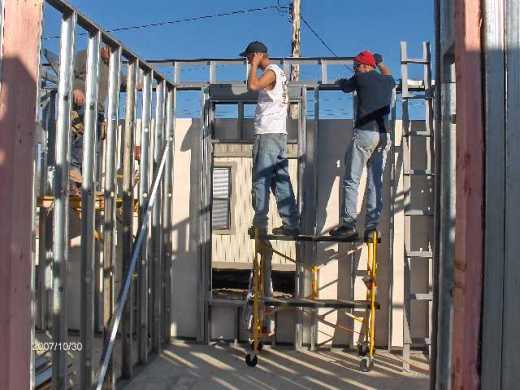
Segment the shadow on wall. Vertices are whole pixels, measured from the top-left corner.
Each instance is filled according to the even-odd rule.
[[[344,120],[322,120],[320,124],[318,147],[318,184],[317,225],[318,231],[323,233],[328,231],[340,222],[343,205],[343,194],[342,183],[345,172],[344,158],[352,137],[352,122]],[[360,289],[360,276],[366,275],[366,249],[363,245],[339,244],[337,249],[323,244],[318,246],[318,264],[323,265],[333,260],[337,260],[337,279],[327,285],[336,284],[336,293],[338,298],[349,300],[366,298],[354,293]],[[378,300],[382,307],[388,307],[391,266],[388,261],[391,242],[387,239],[383,239],[382,243],[377,247],[380,252],[378,276],[379,292]],[[390,237],[390,188],[389,184],[391,167],[390,159],[388,159],[384,175],[384,206],[380,228],[383,237]],[[377,314],[376,329],[380,341],[386,342],[388,315],[388,310],[379,310]],[[333,334],[332,340],[334,344],[351,345],[363,336],[357,333],[353,337],[336,327]],[[355,329],[354,321],[343,312],[337,311],[337,324],[348,329]],[[363,202],[359,215],[357,227],[362,237],[366,209],[365,194],[363,193]],[[365,189],[365,181],[363,177],[360,186],[360,195]]]
[[[198,289],[200,269],[200,261],[199,256],[200,250],[198,221],[200,213],[200,169],[199,165],[200,147],[199,137],[200,131],[200,121],[196,119],[177,119],[175,138],[180,141],[176,148],[174,162],[174,177],[172,238],[173,242],[172,281],[172,337],[194,338],[197,336],[199,323],[198,314]]]

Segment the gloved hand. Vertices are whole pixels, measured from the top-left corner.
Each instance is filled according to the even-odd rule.
[[[376,63],[376,65],[378,65],[383,62],[383,56],[381,54],[375,53],[374,55],[374,59]]]

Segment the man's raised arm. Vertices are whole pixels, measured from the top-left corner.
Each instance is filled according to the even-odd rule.
[[[380,54],[376,54],[378,53],[374,54],[374,58],[377,66],[382,75],[388,76],[392,75],[390,68],[386,66],[383,62],[383,56]]]

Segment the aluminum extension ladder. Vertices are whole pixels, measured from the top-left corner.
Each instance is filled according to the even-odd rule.
[[[402,137],[403,170],[405,230],[404,241],[404,297],[403,356],[403,370],[410,371],[410,352],[412,347],[426,347],[430,356],[431,354],[433,263],[433,250],[432,243],[434,220],[433,205],[434,166],[434,151],[433,98],[431,62],[431,52],[429,42],[422,42],[423,58],[415,59],[408,58],[406,42],[401,42],[400,48],[401,64],[401,89],[403,126]],[[412,301],[422,301],[428,303],[428,336],[422,338],[412,337]],[[412,280],[416,281],[413,270],[420,261],[428,261],[428,288],[426,292],[417,292],[412,287]],[[414,101],[424,105],[424,116],[425,126],[423,130],[415,128],[414,123],[410,118],[410,106]],[[417,81],[409,79],[409,65],[423,66],[423,79]],[[421,160],[420,170],[414,167],[418,154]],[[425,242],[419,234],[428,235],[426,247],[422,246]],[[417,188],[422,188],[422,195],[418,193]],[[421,242],[418,249],[417,241]],[[424,153],[424,158],[419,154]]]

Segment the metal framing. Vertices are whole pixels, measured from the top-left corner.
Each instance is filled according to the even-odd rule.
[[[134,168],[134,140],[136,109],[136,82],[138,66],[137,59],[128,64],[126,107],[126,114],[123,141],[123,180],[122,184],[123,200],[123,234],[122,238],[123,252],[123,274],[127,273],[130,267],[130,259],[132,252],[133,230],[133,190],[134,180],[133,176]],[[128,303],[125,307],[122,329],[123,338],[122,343],[122,378],[127,379],[132,378],[134,361],[133,359],[134,343],[134,315],[135,303],[133,290],[136,285],[134,276],[132,274],[132,282],[128,299]]]
[[[519,117],[517,108],[520,101],[518,72],[520,68],[519,54],[519,3],[509,0],[485,0],[483,3],[485,38],[483,42],[483,65],[485,136],[485,213],[483,291],[482,319],[480,360],[482,373],[480,388],[507,389],[517,388],[520,377],[520,360],[518,356],[519,341],[516,335],[520,316],[518,310],[518,255],[520,248],[518,237],[519,223],[519,208],[517,202],[520,192],[519,180],[520,176],[518,130]]]
[[[173,70],[175,86],[178,91],[187,90],[197,91],[212,84],[235,85],[245,85],[247,79],[249,67],[246,60],[242,59],[209,58],[207,59],[176,59],[150,60],[148,63],[163,66],[172,66]],[[270,59],[272,62],[281,66],[288,75],[291,65],[315,65],[320,67],[321,74],[319,80],[294,80],[288,81],[288,86],[300,87],[312,90],[318,87],[324,90],[338,90],[337,86],[328,79],[328,66],[333,65],[351,66],[353,63],[353,57],[274,57]],[[244,66],[245,70],[244,74],[245,80],[219,80],[217,76],[217,66],[225,65]],[[207,66],[208,70],[208,76],[207,81],[200,82],[182,81],[182,69],[188,66],[201,66]]]
[[[97,76],[101,43],[110,46],[108,126],[102,208],[104,212],[103,243],[106,343],[102,359],[102,368],[97,381],[98,389],[109,374],[108,386],[115,386],[115,372],[110,373],[111,360],[119,324],[122,320],[123,338],[123,378],[131,378],[134,369],[133,352],[137,348],[139,364],[148,362],[150,352],[160,352],[163,343],[169,339],[170,329],[171,276],[172,180],[175,115],[175,93],[181,90],[202,90],[202,118],[199,157],[201,163],[199,231],[200,277],[200,328],[197,341],[209,343],[210,321],[209,305],[211,286],[211,233],[212,129],[214,110],[209,84],[225,84],[232,87],[245,88],[244,81],[218,82],[216,66],[224,64],[245,65],[243,60],[210,59],[194,60],[167,60],[175,69],[175,83],[170,82],[84,16],[78,13],[63,0],[46,1],[63,14],[62,26],[56,138],[56,173],[54,187],[53,296],[54,342],[67,341],[66,312],[66,279],[65,270],[68,258],[68,217],[69,209],[68,178],[71,96],[74,61],[75,22],[89,32],[87,98],[85,121],[85,146],[82,191],[82,287],[81,334],[84,350],[81,354],[81,385],[88,389],[93,381],[92,350],[94,335],[94,287],[95,217],[98,206],[96,191]],[[290,89],[298,92],[299,116],[298,137],[298,201],[304,232],[313,235],[317,234],[315,217],[316,191],[302,191],[303,186],[316,188],[317,145],[320,90],[338,90],[337,86],[328,82],[328,65],[351,65],[352,57],[338,58],[274,58],[285,70],[295,64],[313,64],[321,67],[321,80],[289,82]],[[120,111],[119,92],[123,57],[128,63],[126,114],[123,139],[123,178],[121,188],[123,199],[123,281],[117,304],[114,279],[117,261],[115,247],[118,186],[116,171],[116,144]],[[138,97],[136,77],[139,69],[144,72],[141,139],[141,157],[139,163],[139,226],[137,239],[133,238],[134,201],[133,186],[134,147],[137,131],[135,126]],[[316,312],[311,309],[312,321],[304,320],[303,308],[299,307],[295,332],[295,348],[300,349],[305,343],[316,348],[317,332]],[[181,69],[185,64],[207,63],[209,70],[208,82],[196,83],[180,81]],[[311,270],[298,264],[296,276],[296,297],[306,297],[314,291]],[[67,379],[65,353],[54,353],[53,382],[55,388],[64,390]],[[315,128],[311,131],[306,122],[306,100],[309,89],[315,93]],[[297,252],[300,259],[315,259],[317,242],[299,242]],[[138,319],[136,346],[133,339],[134,305]],[[133,302],[132,286],[138,290],[138,302]],[[155,115],[152,121],[152,103],[155,97]],[[243,119],[243,103],[238,111]],[[48,253],[42,249],[40,259]],[[45,327],[42,311],[41,324]],[[240,102],[249,101],[250,95]],[[135,276],[139,282],[133,286]]]
[[[161,215],[162,197],[163,189],[161,188],[154,207],[152,217],[152,280],[152,307],[153,313],[151,334],[152,336],[152,351],[159,354],[162,344],[162,303],[163,299],[162,288],[162,276],[163,272],[162,265],[163,258],[162,257],[163,250],[162,245],[163,240]],[[165,90],[166,86],[164,80],[157,85],[156,92],[156,106],[154,133],[153,168],[155,176],[160,162],[161,154],[164,147],[165,113]]]
[[[166,107],[166,112],[165,145],[169,147],[169,152],[166,162],[163,200],[164,204],[162,217],[163,231],[164,236],[163,241],[163,302],[163,343],[167,343],[170,339],[171,329],[171,319],[172,269],[172,217],[173,173],[174,149],[175,119],[175,105],[176,93],[175,88],[172,87],[167,90]]]
[[[96,185],[96,150],[98,121],[97,116],[98,112],[98,90],[97,81],[99,73],[101,34],[97,32],[89,35],[88,49],[87,72],[85,125],[84,135],[82,198],[82,221],[81,270],[82,276],[81,297],[81,340],[84,351],[80,358],[80,387],[87,388],[92,387],[93,374],[92,363],[94,332],[94,323],[95,265],[95,229],[96,209],[95,205]]]
[[[310,221],[311,215],[306,207],[305,199],[304,195],[310,193],[302,191],[306,177],[307,159],[306,104],[306,89],[299,90],[298,109],[298,168],[297,172],[298,178],[297,204],[303,232],[308,233],[314,229],[314,224]],[[295,282],[295,297],[300,298],[307,297],[310,293],[310,275],[303,262],[296,263]],[[309,340],[303,339],[309,335],[305,333],[304,326],[305,321],[303,308],[296,308],[296,316],[294,338],[294,344],[295,350],[302,350],[304,342],[308,344]],[[296,242],[296,256],[297,260],[308,259],[308,244],[304,242]]]
[[[69,146],[70,142],[69,137],[71,104],[72,82],[73,78],[75,29],[77,15],[74,11],[63,15],[61,24],[60,61],[58,96],[58,109],[56,141],[56,167],[54,185],[54,233],[53,252],[54,256],[53,271],[53,297],[52,301],[53,309],[53,341],[57,343],[67,343],[67,287],[66,280],[68,253],[69,231],[68,227],[69,199],[68,172],[70,157]],[[52,372],[54,388],[58,390],[66,389],[67,380],[66,355],[57,349],[53,351],[53,368]]]
[[[139,168],[139,205],[142,210],[148,199],[149,179],[150,147],[151,109],[152,87],[152,82],[153,72],[144,73],[143,81],[141,131],[141,152]],[[143,364],[148,361],[149,347],[149,331],[148,308],[149,302],[148,283],[149,261],[149,241],[148,239],[142,252],[138,275],[139,297],[139,307],[138,311],[139,319],[138,342],[138,354],[140,363]],[[140,212],[139,219],[139,224],[142,225],[144,216]]]
[[[210,338],[209,303],[211,288],[211,202],[212,180],[212,145],[211,141],[212,133],[211,128],[214,115],[213,106],[210,100],[209,90],[205,87],[201,92],[202,97],[201,108],[201,128],[199,144],[200,184],[199,192],[200,196],[199,229],[199,245],[200,267],[199,292],[199,333],[196,341],[207,344]]]
[[[485,258],[483,288],[482,349],[482,377],[481,388],[486,389],[505,389],[503,372],[504,358],[502,341],[504,337],[503,318],[504,314],[504,276],[506,271],[504,255],[506,247],[506,226],[504,222],[506,215],[506,146],[506,82],[507,75],[506,60],[504,55],[506,28],[505,12],[506,0],[486,0],[484,8],[484,27],[486,32],[485,49],[485,87],[486,101],[485,105],[486,151],[486,201]]]
[[[108,329],[114,310],[116,289],[115,282],[117,270],[116,253],[116,204],[115,204],[117,189],[116,184],[116,143],[119,118],[118,112],[119,108],[120,75],[121,61],[121,49],[119,48],[111,48],[109,63],[109,82],[108,99],[107,132],[105,143],[104,188],[104,213],[103,236],[103,285],[104,307],[104,332],[106,338]],[[110,372],[108,383],[115,383],[115,375],[111,363],[109,371]]]
[[[39,200],[40,240],[37,298],[38,308],[37,329],[47,330],[47,305],[52,301],[52,342],[63,344],[68,341],[67,310],[67,272],[70,211],[81,215],[81,274],[80,337],[83,348],[79,354],[80,364],[79,384],[81,388],[91,388],[96,374],[97,386],[114,387],[119,375],[110,368],[120,322],[123,331],[122,346],[122,378],[131,378],[136,364],[148,361],[150,346],[156,354],[169,337],[169,309],[165,307],[172,289],[165,284],[171,283],[171,219],[174,111],[174,84],[100,28],[64,1],[48,0],[48,4],[62,14],[61,41],[57,91],[43,71],[44,103],[42,113],[43,130]],[[82,167],[82,197],[69,195],[70,138],[75,48],[75,32],[77,25],[87,30],[88,40]],[[97,160],[99,144],[98,104],[99,76],[101,69],[100,49],[102,44],[110,47],[107,129],[105,144],[104,178],[101,184]],[[103,273],[105,344],[103,350],[101,372],[95,373],[94,339],[96,259],[96,240],[103,239]],[[138,99],[137,72],[144,71],[144,81],[141,140],[142,154],[139,164],[139,203],[140,207],[138,237],[133,236],[135,214],[134,175],[134,146],[137,134],[136,117]],[[42,378],[52,376],[52,388],[65,389],[69,381],[67,354],[57,348],[52,354],[52,366]],[[154,317],[152,322],[148,317],[148,263],[154,267]],[[123,259],[116,252],[117,209],[122,206]],[[119,100],[122,73],[127,70],[126,101]],[[48,171],[55,169],[52,195],[47,193]],[[136,269],[142,245],[154,241],[153,250],[144,250],[140,267]],[[103,211],[103,236],[96,229],[96,214]],[[126,114],[124,131],[120,137],[119,113],[124,106]],[[118,183],[116,168],[122,155],[123,181]],[[156,132],[152,131],[152,100],[157,101],[154,119]],[[138,305],[133,302],[133,287],[140,287]],[[139,320],[134,344],[134,308]],[[118,301],[116,287],[121,273],[123,277]],[[52,266],[52,284],[48,283],[47,274]],[[53,295],[47,299],[45,291],[52,286]],[[95,192],[100,186],[104,192],[102,198]],[[149,331],[153,332],[153,344],[149,344]],[[57,120],[54,120],[54,100],[57,107]],[[122,153],[118,152],[118,138],[122,143]],[[140,286],[133,286],[136,276]],[[53,258],[48,258],[51,245]],[[153,89],[155,81],[160,88]],[[133,359],[137,352],[138,362]]]

